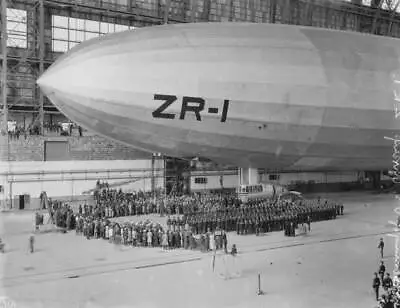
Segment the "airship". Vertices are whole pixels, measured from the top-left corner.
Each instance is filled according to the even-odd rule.
[[[221,163],[246,168],[263,168],[268,170],[297,171],[386,170],[391,168],[393,143],[384,138],[398,133],[400,121],[395,119],[394,108],[400,95],[400,40],[352,32],[288,25],[245,23],[193,23],[147,27],[108,35],[81,43],[59,58],[38,80],[39,86],[56,107],[76,123],[100,135],[141,150],[176,157],[202,157]]]

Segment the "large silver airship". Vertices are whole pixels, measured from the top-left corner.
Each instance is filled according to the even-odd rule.
[[[218,162],[244,167],[302,171],[329,170],[383,170],[391,167],[392,143],[383,137],[395,134],[400,129],[393,112],[397,91],[400,97],[400,41],[396,39],[349,32],[285,25],[234,23],[198,23],[148,27],[109,35],[82,43],[58,59],[37,82],[51,101],[72,120],[99,134],[139,149],[179,157],[204,157]]]

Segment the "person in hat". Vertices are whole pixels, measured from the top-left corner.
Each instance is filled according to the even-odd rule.
[[[381,277],[381,281],[383,282],[384,276],[386,269],[386,268],[383,261],[381,261],[381,266],[380,264],[378,272],[380,277]]]
[[[372,286],[375,292],[376,299],[378,302],[379,298],[379,289],[381,282],[380,284],[380,280],[377,273],[375,271],[374,275],[375,277],[373,278],[373,282]]]
[[[381,258],[383,259],[383,255],[384,245],[383,237],[382,239],[381,237],[377,248],[380,249]]]
[[[391,278],[389,273],[386,273],[386,276],[383,280],[382,285],[385,291],[386,291],[391,288],[393,287],[393,282]]]

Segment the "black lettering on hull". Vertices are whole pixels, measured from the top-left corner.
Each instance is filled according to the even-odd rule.
[[[154,94],[154,100],[160,100],[165,101],[161,106],[154,111],[152,113],[153,118],[173,119],[175,119],[176,114],[168,113],[163,112],[178,99],[177,98],[177,97],[173,95]]]

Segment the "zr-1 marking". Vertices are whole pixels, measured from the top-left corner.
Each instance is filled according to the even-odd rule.
[[[201,121],[201,112],[205,109],[205,105],[206,101],[201,97],[197,97],[183,96],[181,104],[181,109],[179,117],[180,120],[184,120],[187,112],[192,112],[195,116],[197,121]],[[170,119],[175,119],[176,115],[177,114],[165,112],[168,107],[178,100],[177,96],[173,95],[154,94],[154,100],[160,100],[165,102],[161,104],[162,105],[152,112],[153,118]],[[224,100],[220,122],[226,122],[229,108],[229,100]],[[219,109],[214,107],[208,107],[208,113],[214,114],[218,114]]]

